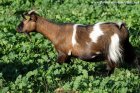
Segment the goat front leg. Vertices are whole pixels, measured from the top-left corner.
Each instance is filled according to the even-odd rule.
[[[59,51],[58,54],[57,62],[61,64],[65,62],[67,60],[68,56],[64,53]]]

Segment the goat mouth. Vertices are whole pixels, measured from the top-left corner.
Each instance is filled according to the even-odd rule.
[[[16,30],[17,32],[22,33],[23,32],[21,27],[18,27]]]
[[[20,30],[19,32],[19,30],[16,32],[21,33],[28,36],[29,37],[31,37],[29,33],[25,31],[24,32]]]
[[[22,28],[18,28],[15,30],[19,33],[29,34],[28,33],[27,31],[23,31]]]

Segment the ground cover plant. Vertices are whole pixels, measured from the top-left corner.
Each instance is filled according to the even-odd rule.
[[[33,9],[37,10],[40,15],[46,18],[51,19],[58,23],[64,23],[62,22],[72,23],[89,24],[93,24],[99,22],[107,21],[116,22],[126,22],[128,28],[130,32],[130,41],[136,50],[138,57],[140,54],[140,4],[137,0],[133,1],[129,0],[127,2],[124,0],[117,1],[115,0],[108,0],[108,2],[104,2],[100,0],[1,0],[0,3],[0,93],[50,93],[57,92],[58,89],[65,92],[72,93],[70,92],[77,93],[140,93],[140,79],[138,71],[136,67],[132,66],[127,66],[120,68],[116,68],[113,74],[109,76],[106,75],[105,67],[104,62],[85,62],[81,60],[73,58],[70,64],[65,63],[61,65],[56,62],[56,52],[53,47],[50,41],[44,38],[41,34],[37,33],[31,33],[31,38],[26,35],[17,33],[15,29],[21,20],[21,13]]]

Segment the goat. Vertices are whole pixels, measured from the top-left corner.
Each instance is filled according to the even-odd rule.
[[[34,31],[38,32],[42,34],[52,42],[58,54],[58,59],[56,60],[60,63],[67,62],[65,61],[71,57],[76,57],[86,61],[92,61],[105,60],[107,63],[107,69],[110,73],[116,67],[118,67],[123,61],[127,61],[131,63],[133,62],[135,58],[135,54],[133,48],[129,42],[129,34],[126,26],[125,23],[102,22],[93,25],[89,25],[75,24],[69,23],[57,24],[46,19],[40,16],[34,11],[29,11],[29,12],[23,15],[23,21],[18,25],[17,30],[19,32],[29,33]]]

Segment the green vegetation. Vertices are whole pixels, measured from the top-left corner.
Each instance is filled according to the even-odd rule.
[[[109,0],[110,2],[103,3],[103,1],[99,0],[1,0],[0,3],[0,93],[52,93],[59,88],[63,88],[65,92],[86,93],[140,93],[140,79],[138,71],[135,67],[116,68],[114,73],[110,76],[106,76],[105,66],[105,62],[100,62],[96,63],[92,62],[91,63],[82,61],[78,59],[72,58],[70,64],[66,64],[59,65],[56,61],[57,54],[52,45],[51,42],[44,38],[41,34],[37,33],[31,33],[31,38],[27,37],[27,35],[17,33],[15,29],[21,20],[20,14],[28,10],[34,9],[38,11],[40,15],[46,18],[55,20],[57,22],[67,22],[85,24],[93,24],[97,22],[104,21],[108,21],[117,22],[124,21],[127,25],[130,32],[130,41],[135,48],[138,56],[140,53],[140,3],[136,0],[132,2],[126,3],[114,3],[119,1],[113,0]],[[121,2],[125,2],[125,0],[120,0]]]

